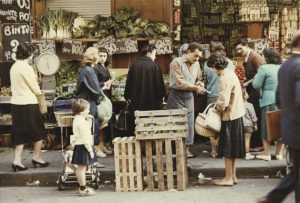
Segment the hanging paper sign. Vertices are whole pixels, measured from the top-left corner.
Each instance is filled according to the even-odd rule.
[[[55,42],[54,40],[46,39],[34,39],[33,38],[32,43],[36,48],[35,53],[36,55],[40,55],[41,53],[50,52],[55,54],[56,53],[56,49]]]
[[[116,39],[114,37],[110,36],[109,37],[102,39],[96,43],[95,42],[93,46],[97,48],[101,47],[107,49],[107,50],[109,54],[110,55],[114,54],[117,50],[116,44],[115,43]]]
[[[128,38],[120,38],[122,39],[118,39],[115,41],[116,47],[117,45],[117,50],[115,54],[130,53],[138,52],[138,45],[137,40],[135,40]]]
[[[267,39],[254,39],[248,38],[248,43],[250,48],[254,50],[260,54],[262,54],[262,53],[265,48],[269,48],[269,43]]]
[[[286,30],[286,39],[285,39],[287,43],[290,43],[293,35],[297,30],[298,29],[288,28]]]
[[[269,40],[274,41],[272,42],[277,41],[279,40],[279,29],[270,29],[269,32]]]
[[[82,55],[86,49],[87,47],[87,42],[83,42],[79,40],[69,39],[64,39],[63,41],[62,52],[67,54],[76,55]]]
[[[149,41],[149,44],[154,44],[156,48],[157,55],[160,55],[173,53],[172,43],[172,39],[170,38],[165,38],[161,39],[154,39]]]
[[[181,6],[181,1],[179,0],[173,0],[173,4],[176,8],[177,7]]]
[[[114,37],[110,36],[109,37],[102,39],[98,42],[93,45],[93,46],[98,48],[101,47],[106,48],[108,51],[109,55],[117,54],[130,53],[138,52],[138,45],[137,40],[134,40],[130,38],[126,38],[116,39]]]

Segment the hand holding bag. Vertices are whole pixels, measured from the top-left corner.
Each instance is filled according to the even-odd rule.
[[[202,114],[200,112],[196,119],[195,124],[195,130],[197,133],[198,134],[205,137],[215,137],[217,134],[221,129],[221,116],[219,112],[213,107],[211,106],[215,105],[213,102],[212,104],[208,105]]]
[[[129,129],[127,129],[127,125],[129,112],[128,108],[129,110],[130,101],[127,101],[126,105],[125,105],[124,109],[122,109],[117,120],[116,125],[115,127],[120,130],[124,130],[125,131]]]
[[[41,114],[43,114],[47,113],[47,107],[45,98],[45,94],[43,93],[40,95],[36,95],[38,102],[39,107]]]

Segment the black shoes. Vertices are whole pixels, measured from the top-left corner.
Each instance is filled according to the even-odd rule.
[[[42,163],[37,161],[36,161],[33,159],[32,158],[32,163],[34,166],[34,168],[41,167],[46,167],[51,163],[47,162]]]
[[[12,168],[15,172],[20,171],[24,171],[28,169],[28,167],[24,167],[19,165],[13,164],[12,163]]]

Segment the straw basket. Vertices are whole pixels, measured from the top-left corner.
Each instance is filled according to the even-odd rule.
[[[200,112],[196,119],[195,124],[195,129],[196,133],[202,136],[207,137],[214,137],[218,134],[216,132],[207,127],[206,128],[205,121],[205,114],[201,113]]]
[[[62,118],[66,116],[71,116],[74,114],[71,112],[54,112],[57,123],[58,126],[61,127],[67,127],[72,126],[72,123],[73,119],[71,118]]]
[[[41,114],[43,114],[47,113],[47,107],[45,98],[45,94],[43,93],[40,95],[35,96],[37,97],[39,107]]]

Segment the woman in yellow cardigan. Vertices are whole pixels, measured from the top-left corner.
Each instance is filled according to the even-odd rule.
[[[34,143],[33,155],[32,160],[32,164],[35,166],[45,167],[49,165],[49,162],[45,162],[41,157],[41,151],[42,141],[46,136],[46,131],[44,125],[43,118],[39,110],[37,96],[42,94],[42,93],[38,84],[37,79],[32,67],[29,63],[32,59],[34,50],[32,45],[28,43],[21,43],[17,48],[16,55],[17,61],[13,65],[10,71],[10,75],[12,95],[11,103],[12,125],[12,141],[15,146],[15,156],[12,165],[13,171],[21,171],[29,169],[23,165],[21,160],[21,156],[23,149],[25,143]]]
[[[216,74],[220,76],[219,90],[218,97],[216,103],[216,108],[221,114],[221,118],[222,122],[221,129],[219,137],[218,156],[220,158],[224,158],[225,162],[225,168],[226,174],[224,178],[220,180],[215,181],[215,185],[226,186],[232,186],[237,183],[237,179],[235,167],[235,158],[245,158],[245,142],[242,117],[243,117],[245,113],[242,94],[241,86],[239,80],[234,72],[227,67],[227,61],[223,54],[219,52],[214,52],[209,58],[207,62],[208,67],[212,67]]]

